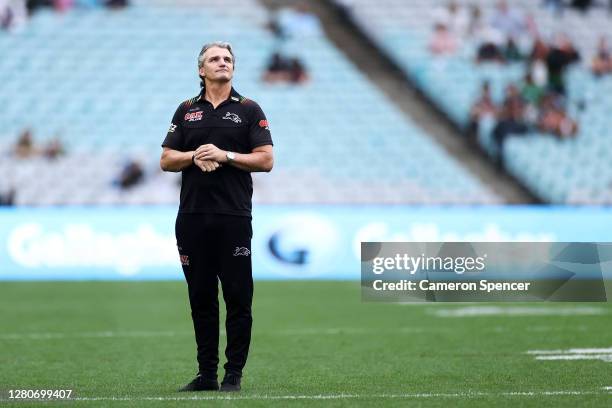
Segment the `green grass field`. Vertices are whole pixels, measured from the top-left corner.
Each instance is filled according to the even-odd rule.
[[[280,406],[445,406],[504,406],[563,407],[612,406],[612,380],[612,362],[593,360],[537,360],[526,351],[612,347],[612,308],[609,303],[577,304],[422,304],[410,305],[362,303],[358,282],[256,282],[253,339],[242,390],[239,394],[201,393],[179,393],[175,391],[195,375],[195,348],[185,286],[183,282],[84,282],[30,283],[4,282],[0,284],[0,405],[29,406]],[[9,401],[8,389],[72,389],[77,399],[69,402]],[[496,306],[489,315],[459,317],[462,311],[477,311]]]

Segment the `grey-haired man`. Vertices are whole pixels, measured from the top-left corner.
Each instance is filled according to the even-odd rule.
[[[182,172],[180,203],[175,230],[180,260],[187,283],[197,346],[198,376],[180,390],[185,391],[219,390],[217,376],[219,337],[218,284],[220,280],[227,309],[226,328],[227,338],[225,374],[220,391],[240,391],[242,372],[249,350],[252,320],[251,309],[253,290],[251,263],[251,246],[252,172],[269,172],[273,165],[272,141],[266,117],[258,104],[238,94],[232,87],[235,59],[229,43],[217,42],[204,45],[198,57],[198,66],[202,89],[199,95],[181,103],[176,111],[164,142],[160,165],[164,171]]]

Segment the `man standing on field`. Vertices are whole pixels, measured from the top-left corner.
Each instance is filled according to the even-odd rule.
[[[187,284],[197,346],[198,373],[195,379],[181,389],[181,391],[202,391],[207,390],[238,391],[250,344],[252,319],[251,310],[253,291],[251,259],[251,240],[252,236],[251,215],[253,190],[250,172],[269,172],[273,166],[273,145],[266,117],[257,103],[238,94],[232,86],[235,58],[230,43],[215,42],[204,45],[198,57],[198,66],[202,89],[199,95],[181,103],[176,111],[164,142],[160,165],[164,171],[182,172],[180,203],[175,230],[179,255]],[[227,310],[226,327],[227,339],[225,373],[220,389],[217,380],[219,329],[218,284],[220,280]]]

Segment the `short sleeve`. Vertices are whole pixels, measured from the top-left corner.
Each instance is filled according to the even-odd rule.
[[[249,103],[253,104],[252,108],[249,132],[249,141],[251,149],[265,145],[273,145],[268,121],[260,106],[256,103],[250,100]]]
[[[184,151],[184,133],[182,127],[182,106],[179,106],[176,111],[174,115],[166,136],[162,144],[162,147],[167,147],[175,150]]]

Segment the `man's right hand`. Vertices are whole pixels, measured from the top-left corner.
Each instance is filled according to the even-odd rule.
[[[203,160],[196,158],[194,158],[194,162],[196,166],[197,166],[204,172],[210,172],[214,171],[221,166],[218,162],[209,160]]]

